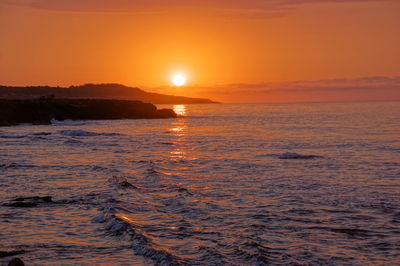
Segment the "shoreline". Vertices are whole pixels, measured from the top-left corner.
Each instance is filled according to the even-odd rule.
[[[27,99],[23,100],[17,99],[0,99],[0,110],[3,110],[0,114],[0,126],[14,126],[26,123],[37,125],[49,125],[53,119],[60,121],[69,120],[106,120],[129,119],[149,119],[172,118],[176,118],[177,114],[171,109],[158,109],[154,104],[141,102],[142,101],[124,100],[94,99],[58,99],[42,97],[38,99]]]

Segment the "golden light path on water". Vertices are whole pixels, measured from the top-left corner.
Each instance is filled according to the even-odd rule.
[[[24,125],[0,128],[0,251],[15,251],[27,265],[276,265],[304,264],[309,265],[398,265],[400,221],[399,178],[399,162],[400,102],[364,102],[359,103],[245,104],[197,105],[162,105],[158,108],[171,108],[181,115],[174,119],[79,121],[65,121],[56,125]],[[0,258],[0,265],[8,265],[11,256]]]
[[[174,105],[173,108],[174,112],[179,116],[185,116],[186,114],[186,106],[184,105]]]
[[[178,115],[179,118],[175,121],[173,122],[172,127],[170,130],[177,138],[177,141],[180,141],[186,136],[187,132],[187,128],[186,119],[185,117],[187,113],[186,110],[186,106],[184,105],[174,105],[173,108],[174,112]],[[176,145],[176,148],[170,152],[172,158],[181,159],[185,157],[186,152],[180,146]]]

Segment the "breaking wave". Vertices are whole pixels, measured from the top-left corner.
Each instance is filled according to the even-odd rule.
[[[99,133],[82,130],[78,129],[79,130],[65,130],[59,131],[60,134],[66,136],[70,136],[74,137],[81,136],[118,136],[122,134],[114,133]]]

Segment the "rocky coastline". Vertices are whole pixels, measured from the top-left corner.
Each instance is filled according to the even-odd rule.
[[[159,109],[154,105],[150,103],[145,103],[140,101],[120,100],[92,99],[55,99],[51,97],[42,97],[38,99],[23,99],[25,100],[0,99],[0,126],[12,126],[27,123],[37,125],[49,125],[53,119],[61,121],[66,120],[104,120],[127,119],[148,119],[171,118],[177,117],[176,113],[171,109]]]

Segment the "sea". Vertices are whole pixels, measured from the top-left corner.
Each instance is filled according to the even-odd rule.
[[[82,121],[53,121],[52,125],[23,125],[0,128],[0,251],[13,255],[0,258],[0,265],[7,265],[11,258],[19,257],[28,265],[400,265],[400,102],[335,103],[162,105],[158,108],[173,108],[180,117],[173,119]]]

